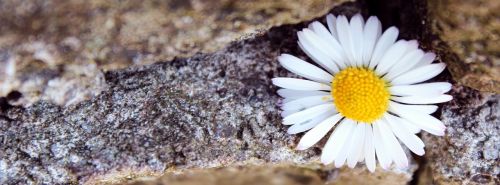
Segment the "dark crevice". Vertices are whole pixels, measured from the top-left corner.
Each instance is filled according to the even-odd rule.
[[[424,154],[424,156],[418,156],[414,154],[412,154],[413,159],[414,159],[418,166],[417,170],[414,172],[411,181],[407,184],[411,185],[415,185],[419,184],[419,181],[422,175],[425,171],[426,165],[427,165],[427,161]],[[421,137],[420,135],[419,137]]]
[[[18,100],[23,96],[22,93],[21,93],[18,91],[13,91],[9,93],[9,95],[8,93],[6,97],[8,101],[12,101],[14,102]]]
[[[401,10],[401,2],[398,0],[381,0],[377,1],[371,0],[360,0],[360,3],[364,5],[363,6],[367,8],[370,16],[373,15],[377,16],[382,23],[383,29],[384,30],[391,26],[395,26],[399,28],[400,28],[401,24],[400,16]]]
[[[8,109],[12,107],[13,106],[9,104],[7,98],[5,97],[0,97],[0,110],[3,112],[7,111]]]

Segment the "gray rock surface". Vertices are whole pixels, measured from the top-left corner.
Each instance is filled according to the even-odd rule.
[[[455,99],[451,102],[444,105],[442,108],[441,118],[447,127],[447,133],[445,137],[434,137],[427,134],[423,134],[423,139],[427,144],[427,153],[428,165],[430,166],[434,181],[438,184],[500,184],[500,160],[499,156],[500,146],[500,95],[482,94],[469,88],[463,87],[456,87],[452,93]]]

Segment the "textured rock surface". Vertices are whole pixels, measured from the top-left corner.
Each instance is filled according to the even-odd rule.
[[[492,0],[477,0],[473,1],[465,0],[439,0],[437,1],[428,1],[433,31],[436,32],[439,37],[446,42],[449,47],[448,52],[453,53],[456,57],[455,62],[449,67],[455,79],[462,84],[484,91],[500,93],[500,10],[500,1]]]
[[[453,93],[455,100],[442,107],[442,111],[441,118],[447,127],[447,136],[437,138],[424,133],[423,139],[427,144],[427,159],[433,179],[437,184],[500,184],[500,158],[499,154],[500,148],[500,95],[494,95],[482,94],[468,88],[463,87],[461,88],[455,88]]]
[[[170,185],[196,185],[200,184],[209,185],[252,185],[256,184],[256,179],[259,179],[259,184],[274,185],[315,185],[324,184],[320,176],[315,171],[296,167],[291,167],[287,166],[279,167],[268,166],[262,167],[249,166],[247,167],[232,167],[203,170],[196,170],[176,175],[172,174],[166,175],[159,179],[155,180],[140,180],[129,184],[132,185],[157,185],[161,184]],[[268,175],[270,174],[275,174],[272,176]]]
[[[105,177],[117,177],[124,173],[133,172],[132,176],[145,176],[137,173],[157,174],[169,169],[205,168],[242,164],[292,164],[318,168],[320,149],[316,148],[302,152],[292,150],[299,137],[286,134],[286,129],[282,126],[277,106],[279,99],[275,92],[276,88],[270,82],[271,77],[291,75],[277,65],[275,58],[279,53],[287,52],[303,56],[296,44],[296,28],[303,28],[305,23],[293,26],[283,26],[249,40],[235,42],[225,49],[213,54],[198,54],[188,59],[177,59],[172,61],[108,72],[104,75],[106,87],[97,97],[74,105],[63,107],[44,101],[38,102],[28,108],[3,106],[0,116],[0,166],[1,182],[9,184],[20,183],[38,183],[99,182]],[[402,184],[411,179],[412,171],[417,167],[413,163],[410,168],[405,170],[377,171],[378,176],[400,176],[401,181],[395,183]],[[333,9],[333,13],[353,14],[360,10],[353,3]]]
[[[211,52],[221,48],[230,42],[246,34],[264,31],[274,25],[302,22],[324,14],[332,7],[345,0],[312,0],[290,1],[286,0],[272,1],[263,0],[255,1],[211,0],[154,0],[150,1],[122,0],[103,1],[99,0],[78,0],[74,1],[58,0],[2,0],[0,4],[0,66],[7,66],[0,68],[0,96],[6,96],[15,90],[24,95],[11,104],[28,106],[39,100],[46,100],[62,105],[69,105],[95,96],[103,90],[103,78],[100,69],[106,70],[170,60],[176,57],[187,57],[199,52]]]
[[[221,182],[231,174],[238,175],[263,172],[287,183],[372,184],[404,184],[410,180],[417,165],[413,162],[410,169],[381,171],[369,175],[364,168],[332,170],[317,163],[320,147],[302,152],[292,150],[300,137],[287,135],[281,123],[276,105],[280,102],[270,81],[271,77],[291,75],[277,65],[276,56],[281,53],[290,53],[304,57],[297,47],[295,32],[308,24],[286,25],[248,37],[212,54],[196,54],[192,57],[144,66],[138,65],[127,69],[111,70],[130,65],[150,63],[155,60],[171,57],[172,53],[186,56],[211,45],[203,43],[227,43],[225,39],[217,41],[218,36],[225,37],[224,31],[198,45],[183,50],[168,44],[156,26],[169,27],[161,24],[162,8],[173,6],[180,11],[186,11],[185,4],[136,4],[124,2],[117,7],[93,1],[88,5],[62,1],[2,1],[0,16],[7,23],[0,25],[0,48],[0,90],[5,97],[0,97],[0,184],[17,184],[118,183],[166,174],[157,182],[175,180],[211,181],[204,174],[220,175]],[[423,134],[428,154],[420,160],[424,167],[415,174],[419,184],[446,184],[499,183],[499,96],[480,93],[457,84],[453,92],[455,99],[436,113],[448,125],[447,136],[440,138]],[[351,15],[359,11],[379,16],[385,26],[398,25],[403,39],[418,39],[423,48],[437,52],[439,61],[446,62],[460,83],[485,90],[489,90],[459,78],[483,56],[487,58],[483,64],[491,68],[484,79],[491,79],[496,63],[495,47],[481,52],[481,57],[474,58],[474,52],[461,55],[454,41],[443,37],[444,32],[434,28],[436,14],[427,14],[428,6],[432,12],[435,6],[424,1],[386,1],[378,3],[368,1],[336,7],[331,12]],[[496,33],[494,29],[486,38],[459,43],[466,45],[490,47]],[[174,35],[187,36],[177,30],[191,28],[182,20]],[[62,7],[49,11],[38,7],[52,7],[55,2]],[[133,30],[137,21],[146,24],[139,30]],[[450,74],[444,73],[439,80],[450,80]],[[245,5],[235,3],[230,6],[242,10]],[[278,23],[271,21],[250,23],[269,25]],[[75,25],[80,19],[87,20],[87,24]],[[296,21],[300,19],[293,16],[282,20]],[[24,2],[18,8],[13,8],[12,3]],[[466,59],[469,55],[474,59],[470,66]],[[263,180],[273,180],[266,176],[259,176]],[[117,38],[126,33],[130,38]],[[11,104],[31,105],[30,107],[16,106]],[[5,82],[19,86],[4,86]],[[111,69],[103,73],[99,69]],[[163,50],[170,46],[174,50]],[[189,180],[189,174],[193,174],[193,179]],[[214,44],[214,49],[222,45]],[[278,14],[286,17],[291,14]]]
[[[380,172],[372,174],[363,168],[334,170],[315,169],[286,165],[265,165],[261,166],[231,167],[218,168],[203,170],[195,170],[178,173],[169,172],[160,178],[156,179],[140,178],[127,184],[132,185],[196,185],[200,184],[209,185],[251,185],[258,184],[281,185],[362,185],[382,184],[387,185],[404,184],[409,177],[404,173],[397,175],[392,171]]]

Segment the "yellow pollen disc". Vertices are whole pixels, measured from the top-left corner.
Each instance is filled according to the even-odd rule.
[[[366,123],[371,123],[379,118],[387,111],[388,107],[390,94],[387,85],[389,84],[380,77],[376,75],[374,71],[366,68],[347,67],[349,68],[344,69],[335,75],[332,84],[332,94],[336,108],[342,115],[353,120]]]

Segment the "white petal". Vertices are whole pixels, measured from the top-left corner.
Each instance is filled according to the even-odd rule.
[[[354,168],[356,164],[358,161],[359,154],[364,146],[363,147],[364,141],[365,129],[367,125],[368,124],[362,123],[358,123],[351,139],[351,144],[347,157],[347,163],[350,168]]]
[[[406,105],[391,101],[389,103],[389,107],[393,109],[395,109],[408,112],[416,111],[425,114],[431,114],[435,112],[437,110],[438,106],[434,105]]]
[[[299,124],[295,124],[288,128],[287,133],[290,134],[295,134],[309,130],[314,127],[322,121],[333,115],[337,113],[336,111],[332,110],[331,110],[317,116],[314,118],[310,120]]]
[[[374,53],[373,51],[372,57],[369,64],[369,68],[373,69],[379,62],[380,60],[383,56],[388,48],[393,45],[397,38],[399,33],[398,29],[395,27],[391,27],[386,30],[378,40],[375,46]]]
[[[429,115],[416,111],[407,109],[407,110],[394,109],[394,106],[389,106],[389,111],[390,111],[396,114],[424,130],[430,133],[435,135],[442,136],[444,135],[445,127],[443,123],[439,120]]]
[[[350,43],[352,54],[353,52],[353,58],[356,64],[356,66],[362,66],[363,62],[362,63],[363,51],[363,43],[364,45],[363,33],[364,21],[362,16],[358,13],[351,18],[350,23],[350,37],[351,45]]]
[[[283,122],[283,124],[288,125],[296,124],[301,123],[314,118],[319,115],[328,111],[335,110],[335,108],[333,104],[327,103],[328,104],[323,104],[312,107],[299,112],[294,113],[288,116],[284,117]]]
[[[318,96],[310,96],[294,100],[291,101],[283,104],[281,108],[283,109],[281,110],[298,110],[311,107],[317,105],[326,103],[332,101],[332,96],[330,95],[320,95]]]
[[[429,115],[411,115],[414,117],[411,117],[407,115],[406,114],[403,118],[408,121],[412,123],[416,126],[434,135],[440,136],[444,136],[445,132],[445,128],[444,124],[435,118]],[[432,120],[434,121],[427,121]]]
[[[419,60],[424,56],[424,52],[422,50],[418,49],[405,54],[395,65],[394,65],[384,77],[385,80],[386,78],[389,82],[390,81],[401,74],[405,73],[406,72],[416,65]]]
[[[338,155],[343,146],[347,144],[348,142],[348,137],[352,132],[354,128],[354,123],[353,125],[351,120],[346,119],[345,118],[333,132],[324,147],[321,156],[321,162],[324,164],[329,164],[333,162],[334,160]]]
[[[278,57],[278,60],[283,67],[292,72],[298,75],[314,81],[326,83],[332,82],[331,81],[333,77],[330,74],[315,66],[296,57],[288,54],[282,54],[282,55]]]
[[[344,50],[340,44],[321,23],[320,23],[316,21],[312,23],[311,22],[310,26],[312,29],[317,35],[320,40],[325,41],[325,45],[330,46],[325,48],[327,50],[327,54],[339,67],[343,68],[347,65],[344,62],[345,58],[344,54]]]
[[[424,147],[425,146],[421,139],[412,133],[405,127],[393,116],[389,114],[386,114],[386,118],[388,121],[389,125],[394,133],[400,141],[401,141],[414,153],[420,156],[421,156],[426,153],[425,152]]]
[[[338,38],[335,26],[336,22],[336,17],[331,14],[328,14],[326,18],[326,23],[327,21],[328,28],[330,32],[334,37],[337,41],[338,39]]]
[[[395,118],[398,122],[399,123],[409,131],[414,134],[419,134],[422,129],[414,124],[409,122],[402,118],[395,116],[394,116]]]
[[[418,62],[416,66],[414,67],[419,67],[424,66],[430,64],[435,60],[436,56],[434,53],[430,52],[426,53],[425,54],[421,60],[419,61]]]
[[[311,41],[311,42],[315,47],[317,49],[321,51],[325,54],[331,59],[331,64],[333,61],[333,65],[335,65],[335,62],[339,62],[340,66],[343,60],[344,60],[342,54],[340,45],[337,44],[333,38],[329,37],[328,36],[326,28],[325,28],[319,23],[316,24],[312,24],[312,26],[319,32],[324,34],[321,35],[325,35],[326,39],[321,37],[313,31],[309,29],[305,29],[304,28],[303,33],[307,40]]]
[[[288,98],[284,98],[284,100],[283,98],[281,102],[282,104],[287,103],[294,100],[295,99]]]
[[[281,113],[281,115],[283,118],[289,115],[302,111],[310,107],[308,107],[301,109],[297,109],[283,110]],[[327,103],[322,103],[325,104],[334,104],[331,102],[325,102]],[[293,100],[289,101],[285,102],[287,101],[284,102],[287,103],[293,101]],[[336,113],[336,111],[334,107],[333,111]],[[313,105],[316,106],[321,104],[316,104],[318,105]],[[283,99],[286,100],[288,99]]]
[[[374,139],[373,133],[373,129],[370,123],[365,130],[364,152],[365,162],[369,171],[374,172],[376,167],[375,152],[375,148],[373,139]]]
[[[316,44],[312,44],[315,42],[305,37],[304,33],[301,31],[297,32],[299,40],[298,43],[300,48],[314,61],[319,65],[330,73],[332,74],[336,73],[340,71],[338,67],[335,64],[329,57],[325,52],[327,52],[322,49],[317,48]]]
[[[382,75],[388,72],[391,67],[398,61],[403,57],[408,46],[408,45],[407,41],[403,40],[399,40],[388,49],[386,53],[385,53],[376,67],[376,70],[377,74]]]
[[[361,144],[362,145],[357,155],[357,162],[363,162],[365,157],[364,146],[365,148],[364,144],[365,142],[363,137],[363,141],[362,139]],[[365,130],[368,129],[368,127],[371,125],[368,123],[363,123],[361,124],[366,124]],[[364,136],[365,132],[364,130],[363,134]],[[365,135],[364,137],[366,137]]]
[[[382,137],[384,138],[384,144],[385,144],[387,148],[391,148],[390,151],[392,155],[392,158],[396,164],[397,165],[401,168],[407,167],[408,165],[408,159],[405,153],[400,144],[394,135],[391,129],[387,124],[387,120],[383,119],[379,121],[379,127],[381,130]]]
[[[350,66],[354,66],[355,64],[353,55],[353,51],[351,50],[350,31],[350,27],[347,18],[342,15],[337,17],[337,23],[336,25],[338,37],[341,45],[343,47],[348,60],[348,64],[350,64]]]
[[[330,86],[325,84],[307,80],[292,78],[279,77],[277,78],[273,78],[272,81],[274,85],[284,88],[295,90],[313,91],[318,90],[327,90],[329,91],[331,89]]]
[[[282,111],[281,113],[281,117],[285,117],[294,113],[298,112],[298,110],[289,110],[285,111]]]
[[[375,16],[371,16],[367,21],[364,28],[363,33],[364,44],[363,47],[363,65],[367,67],[369,63],[372,56],[373,51],[378,38],[380,37],[381,33],[381,24],[377,17]]]
[[[393,79],[391,82],[392,85],[401,85],[412,84],[421,82],[425,81],[434,77],[440,73],[445,69],[446,65],[443,63],[437,63],[435,64],[431,64],[414,69]]]
[[[375,151],[376,155],[381,167],[384,169],[388,169],[389,168],[392,161],[391,162],[391,157],[390,150],[386,149],[386,147],[384,144],[383,140],[378,124],[378,122],[376,122],[372,124],[373,128],[373,140],[375,148]]]
[[[330,93],[329,92],[321,91],[305,91],[301,90],[283,89],[279,89],[277,92],[279,95],[285,98],[293,99],[297,99],[306,97],[311,96],[326,95],[330,95]]]
[[[339,168],[339,167],[343,166],[347,158],[348,152],[350,147],[352,143],[352,138],[353,140],[354,133],[356,126],[357,123],[347,118],[346,117],[346,122],[343,124],[351,124],[352,130],[348,135],[343,146],[341,147],[340,151],[334,160],[335,167]]]
[[[407,49],[405,53],[407,54],[418,49],[418,41],[416,40],[410,40],[409,42],[408,40],[408,45]]]
[[[427,83],[411,85],[403,85],[391,86],[389,89],[392,95],[405,96],[434,96],[443,94],[447,92],[451,89],[452,85],[450,83],[444,82],[434,82],[432,83]]]
[[[402,103],[413,104],[430,104],[441,103],[446,102],[452,100],[453,97],[449,95],[440,95],[436,96],[415,96],[395,97],[391,97],[392,100],[397,101]]]
[[[315,144],[325,136],[328,132],[342,117],[339,113],[335,115],[330,117],[326,119],[310,130],[302,137],[298,145],[297,146],[297,150],[304,150],[314,145]]]

